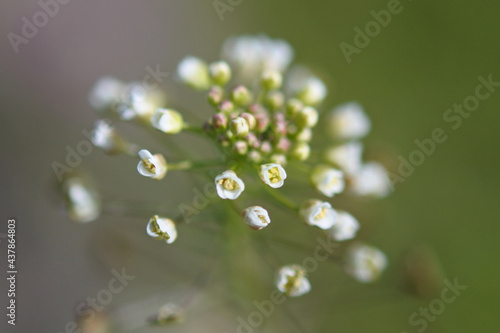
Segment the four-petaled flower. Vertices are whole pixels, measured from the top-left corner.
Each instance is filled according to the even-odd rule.
[[[234,200],[239,197],[244,190],[245,186],[244,182],[237,176],[235,172],[231,170],[228,170],[217,176],[216,175],[215,181],[217,193],[220,198]]]
[[[332,197],[336,194],[340,193],[344,190],[345,184],[343,173],[339,170],[325,165],[320,165],[315,167],[311,175],[311,180],[314,186],[324,195],[328,197]]]
[[[299,213],[305,223],[309,225],[316,226],[322,229],[329,229],[334,226],[338,219],[337,213],[332,207],[330,203],[314,199],[311,199],[304,202],[300,207]]]
[[[151,118],[151,123],[153,127],[165,133],[170,134],[175,134],[181,131],[183,127],[183,119],[180,113],[176,111],[169,109],[165,109],[159,108]]]
[[[158,180],[162,179],[165,175],[167,171],[167,164],[163,156],[159,154],[152,155],[148,150],[141,149],[138,154],[141,159],[137,166],[137,169],[140,174],[144,176],[149,177],[153,179]]]
[[[359,222],[350,214],[344,211],[337,210],[337,217],[338,215],[337,221],[333,227],[328,230],[328,235],[333,239],[337,241],[343,241],[353,239],[360,227]]]
[[[284,180],[288,177],[284,169],[280,164],[274,163],[267,163],[269,164],[264,164],[260,166],[259,176],[263,182],[273,188],[281,188],[284,184]]]
[[[173,243],[177,237],[177,232],[175,224],[172,220],[154,215],[149,221],[147,227],[147,234],[152,237],[159,240],[165,240],[166,243],[169,244]]]
[[[306,272],[301,266],[297,265],[288,265],[281,268],[278,272],[277,276],[276,283],[278,290],[284,293],[288,296],[295,297],[300,296],[310,291],[311,287],[310,283],[306,277]]]

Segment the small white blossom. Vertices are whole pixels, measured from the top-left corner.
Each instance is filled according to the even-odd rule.
[[[103,110],[109,108],[113,106],[120,101],[125,88],[125,84],[119,80],[110,76],[106,76],[99,79],[94,85],[89,94],[89,102],[94,109],[99,110]]]
[[[121,97],[116,107],[116,111],[122,120],[131,120],[136,118],[140,118],[144,120],[149,121],[151,117],[157,109],[159,107],[165,103],[165,95],[160,91],[156,89],[146,89],[143,83],[139,82],[131,82],[125,86]]]
[[[363,146],[360,142],[350,142],[340,145],[334,146],[326,150],[325,155],[325,160],[333,165],[338,167],[347,174],[350,175],[357,173],[361,168],[362,164],[362,160]]]
[[[166,303],[159,309],[157,314],[154,319],[155,322],[160,325],[164,325],[172,323],[181,322],[184,320],[185,313],[183,308],[178,305],[174,303]]]
[[[343,241],[353,239],[360,227],[359,222],[350,214],[344,211],[337,211],[337,217],[338,215],[337,223],[331,228],[328,231],[329,236],[333,239],[337,241]]]
[[[263,182],[273,188],[279,188],[284,185],[284,181],[287,177],[286,171],[284,169],[280,164],[274,163],[267,163],[269,164],[264,164],[260,166],[259,176]]]
[[[332,197],[336,194],[340,193],[344,190],[345,184],[343,173],[339,170],[325,165],[319,165],[314,168],[311,175],[311,180],[316,189],[324,195],[328,197]]]
[[[247,121],[247,120],[242,117],[237,117],[230,121],[230,127],[232,134],[233,134],[237,137],[242,138],[246,136],[248,134],[249,130],[249,125]]]
[[[210,85],[210,80],[208,68],[207,64],[202,60],[198,58],[191,56],[186,56],[179,64],[177,70],[178,75],[182,82],[186,84],[195,89],[202,90],[208,89]]]
[[[109,123],[104,120],[99,120],[95,122],[95,127],[91,135],[91,141],[93,144],[95,146],[110,154],[119,152],[124,151],[126,144],[124,140],[118,135],[114,129]]]
[[[332,228],[336,224],[338,220],[338,216],[337,212],[333,209],[330,203],[321,201],[319,200],[311,199],[304,202],[300,207],[299,213],[304,222],[309,225],[316,226],[324,230]]]
[[[165,133],[170,134],[175,134],[181,131],[183,127],[183,120],[182,115],[178,112],[174,110],[169,109],[165,109],[159,108],[151,118],[151,123],[153,127]]]
[[[141,175],[152,178],[158,180],[162,179],[167,173],[167,164],[163,156],[159,154],[152,155],[148,150],[143,149],[138,152],[138,154],[141,159],[137,166],[137,170]]]
[[[90,222],[94,220],[99,216],[101,204],[99,195],[92,185],[92,184],[79,177],[72,177],[65,180],[63,184],[67,200],[69,216],[74,220],[78,222]]]
[[[215,181],[217,193],[220,198],[234,200],[239,197],[244,190],[245,186],[244,182],[238,177],[234,171],[228,170],[217,176],[216,175]]]
[[[366,245],[357,244],[352,246],[348,253],[347,257],[346,272],[360,282],[365,283],[371,282],[377,279],[387,266],[388,262],[386,255],[378,249],[374,247]]]
[[[173,221],[167,218],[163,218],[156,215],[149,220],[147,227],[147,233],[149,236],[159,240],[165,240],[166,243],[169,244],[173,243],[177,237],[177,232],[175,224]]]
[[[286,89],[289,94],[298,98],[307,105],[311,105],[315,106],[321,103],[326,98],[328,91],[326,85],[307,68],[302,66],[294,66],[287,75],[286,80]]]
[[[293,50],[289,44],[283,40],[269,38],[263,35],[257,36],[243,36],[230,38],[224,42],[222,53],[222,58],[226,60],[237,68],[243,79],[251,79],[258,75],[265,70],[275,70],[283,73],[289,65],[293,58]]]
[[[354,140],[362,138],[368,134],[371,128],[371,121],[365,113],[361,105],[355,102],[350,102],[339,106],[332,110],[327,121],[329,134],[336,139],[347,140]]]
[[[391,180],[386,169],[381,164],[374,162],[370,162],[363,165],[359,171],[352,176],[350,190],[354,194],[360,196],[384,197],[390,194],[392,190]]]
[[[311,288],[310,282],[306,277],[306,272],[301,266],[297,265],[288,265],[283,267],[279,270],[277,275],[276,282],[277,288],[288,296],[295,297],[300,296],[309,292]]]
[[[245,223],[255,230],[259,230],[267,226],[271,221],[267,210],[259,206],[253,206],[244,210],[242,213]]]

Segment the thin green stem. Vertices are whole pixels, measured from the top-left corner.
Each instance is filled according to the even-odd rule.
[[[299,210],[299,206],[282,194],[275,189],[273,189],[267,186],[264,186],[265,190],[279,202],[286,207],[294,211],[298,211]]]

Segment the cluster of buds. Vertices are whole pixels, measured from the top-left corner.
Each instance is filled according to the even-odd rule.
[[[222,59],[211,63],[192,56],[182,59],[177,70],[178,78],[189,87],[204,92],[212,113],[203,125],[194,126],[185,122],[180,112],[166,106],[163,94],[148,90],[136,83],[126,84],[116,79],[107,77],[98,81],[90,94],[90,104],[99,111],[115,115],[122,120],[139,120],[141,125],[153,131],[171,135],[184,131],[194,131],[210,140],[220,148],[221,154],[216,178],[212,178],[218,198],[234,201],[231,207],[237,209],[244,223],[254,230],[261,230],[271,225],[270,213],[262,206],[238,207],[239,199],[245,191],[249,170],[261,180],[263,189],[293,213],[297,220],[301,220],[308,226],[319,228],[334,241],[348,241],[355,237],[361,224],[350,213],[334,209],[329,201],[306,197],[301,204],[296,204],[277,190],[286,186],[287,173],[285,169],[292,164],[305,173],[313,189],[327,200],[343,192],[361,196],[384,197],[391,191],[386,169],[377,162],[364,163],[362,157],[363,147],[359,140],[367,135],[371,127],[369,119],[359,104],[349,103],[338,106],[324,116],[318,112],[328,93],[325,83],[304,66],[288,68],[293,57],[293,50],[286,42],[261,36],[228,39],[223,48]],[[172,170],[192,171],[196,166],[207,165],[206,161],[189,161],[167,162],[162,154],[152,152],[129,143],[109,123],[97,122],[93,143],[108,153],[125,153],[138,159],[137,170],[140,175],[160,181]],[[362,282],[374,280],[386,266],[386,257],[378,250],[367,246],[354,249],[349,255],[346,271]],[[278,289],[289,296],[300,296],[312,289],[304,270],[298,264],[281,267],[276,282]],[[99,208],[82,186],[71,181],[67,184],[72,214],[82,221],[95,219]],[[172,244],[177,238],[176,226],[180,220],[154,215],[147,224],[146,231],[150,237]],[[324,151],[313,155],[311,145],[314,130],[322,115],[333,144]]]

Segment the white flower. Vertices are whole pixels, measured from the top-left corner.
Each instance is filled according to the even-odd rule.
[[[307,105],[312,105],[314,106],[319,104],[326,98],[328,91],[326,85],[307,68],[303,66],[294,66],[287,75],[286,80],[286,89],[289,95],[298,97],[303,102]]]
[[[79,177],[72,177],[65,180],[63,184],[67,200],[69,214],[72,219],[78,222],[90,222],[96,219],[100,213],[100,206],[101,206],[99,194],[90,183]]]
[[[325,160],[330,163],[338,167],[342,170],[347,174],[350,175],[354,174],[360,170],[362,165],[362,159],[363,145],[359,142],[350,142],[340,145],[334,146],[326,150],[325,155]]]
[[[333,209],[330,203],[321,201],[319,200],[311,199],[304,202],[300,207],[299,213],[304,222],[309,225],[316,226],[320,228],[325,230],[330,228],[336,224],[338,220],[338,216],[337,212]]]
[[[341,193],[344,189],[345,185],[343,173],[340,171],[331,167],[324,165],[319,165],[314,168],[311,175],[311,180],[314,186],[324,195],[328,197],[332,197],[336,194]]]
[[[165,103],[165,95],[160,91],[156,89],[146,89],[143,83],[139,82],[131,82],[125,86],[124,91],[116,108],[116,110],[122,120],[130,120],[138,117],[148,121],[157,109],[159,107]]]
[[[347,259],[346,272],[360,282],[366,283],[376,280],[387,266],[388,263],[386,255],[377,248],[366,245],[356,244],[348,251]]]
[[[336,224],[331,228],[328,231],[329,236],[333,239],[337,241],[343,241],[351,239],[355,237],[356,233],[360,227],[359,222],[350,214],[346,212],[342,211],[337,211],[338,218]]]
[[[259,176],[263,182],[273,188],[281,188],[284,184],[284,180],[288,177],[284,169],[280,164],[274,163],[267,163],[269,164],[264,164],[260,166]]]
[[[156,317],[156,320],[159,325],[165,325],[170,323],[179,322],[183,321],[185,316],[183,308],[178,305],[174,303],[166,303],[160,308]]]
[[[243,138],[244,137],[248,134],[249,130],[249,125],[247,121],[247,120],[242,117],[237,117],[230,121],[230,127],[232,134],[233,134],[237,137]]]
[[[283,40],[277,39],[271,39],[263,35],[257,36],[248,36],[232,37],[225,41],[222,51],[222,58],[226,60],[237,68],[243,79],[251,79],[260,74],[265,70],[275,70],[283,73],[293,59],[293,50],[289,44]]]
[[[114,129],[109,123],[104,120],[99,120],[95,122],[95,127],[91,135],[91,142],[97,147],[103,150],[107,153],[116,153],[124,151],[126,144],[124,140],[118,135]]]
[[[177,232],[175,224],[173,221],[167,218],[163,218],[156,215],[149,220],[147,227],[147,234],[151,237],[161,240],[165,240],[167,244],[171,244],[176,240],[177,236]]]
[[[244,190],[245,186],[244,182],[238,177],[234,171],[228,170],[217,176],[216,175],[215,181],[217,193],[220,198],[234,200],[239,197]]]
[[[138,152],[138,154],[141,159],[137,166],[137,169],[140,174],[144,176],[159,180],[163,178],[167,172],[167,164],[163,156],[159,154],[152,155],[148,150],[143,149]]]
[[[267,210],[259,206],[253,206],[244,210],[242,213],[245,223],[255,230],[259,230],[267,226],[271,221]]]
[[[281,268],[278,272],[276,280],[277,289],[289,296],[293,297],[300,296],[309,292],[311,288],[310,283],[306,277],[306,272],[301,266],[297,265],[288,265]]]
[[[207,89],[210,85],[210,79],[207,64],[200,59],[192,56],[186,56],[179,64],[177,70],[178,75],[182,82],[196,89],[202,90]]]
[[[369,162],[362,166],[360,170],[352,176],[350,190],[354,194],[360,196],[384,197],[390,194],[392,190],[391,180],[385,168],[381,164],[374,162]]]
[[[170,134],[175,134],[181,131],[183,127],[183,120],[182,116],[179,112],[169,109],[165,109],[159,108],[156,112],[151,118],[151,123],[153,127],[165,133]]]
[[[89,102],[93,108],[99,110],[103,110],[107,108],[111,107],[118,103],[123,93],[125,87],[124,83],[117,79],[112,77],[107,76],[99,79],[94,85],[89,94]]]
[[[327,121],[328,129],[329,132],[332,137],[343,140],[359,139],[367,135],[371,128],[371,124],[370,120],[359,103],[351,102],[339,106],[332,110]]]

